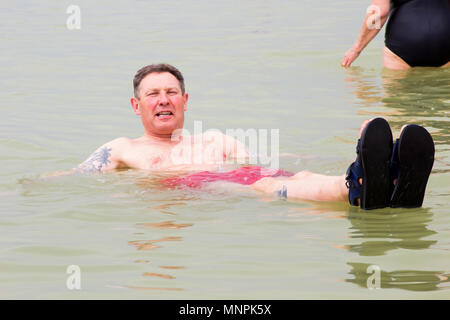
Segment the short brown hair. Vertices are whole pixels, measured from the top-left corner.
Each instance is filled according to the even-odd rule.
[[[181,73],[178,69],[171,65],[162,63],[163,64],[154,64],[143,67],[139,69],[134,77],[133,82],[134,92],[134,96],[139,99],[139,87],[142,80],[146,76],[151,73],[159,73],[168,72],[175,76],[179,82],[181,90],[183,95],[185,94],[185,88],[183,75]]]

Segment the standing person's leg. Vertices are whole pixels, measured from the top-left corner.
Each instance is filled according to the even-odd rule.
[[[394,53],[388,48],[385,46],[383,49],[382,55],[383,63],[383,67],[390,69],[399,70],[406,70],[411,68],[405,61]]]

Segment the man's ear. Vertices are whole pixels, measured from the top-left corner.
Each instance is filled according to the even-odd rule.
[[[184,111],[188,110],[187,109],[187,102],[189,97],[187,93],[185,93],[184,98],[185,102],[184,100]]]
[[[131,105],[136,115],[141,115],[141,112],[138,100],[134,97],[133,96],[130,100]]]

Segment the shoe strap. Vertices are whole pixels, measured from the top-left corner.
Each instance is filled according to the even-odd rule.
[[[361,184],[359,183],[359,179],[362,178],[363,173],[362,170],[362,166],[360,158],[360,138],[358,141],[356,148],[357,157],[355,162],[350,165],[347,170],[345,180],[346,178],[346,185],[349,190],[349,202],[353,205],[358,206],[357,200],[361,195]]]

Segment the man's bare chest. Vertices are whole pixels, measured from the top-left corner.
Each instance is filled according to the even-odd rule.
[[[130,148],[123,156],[124,161],[127,166],[138,169],[149,170],[167,170],[176,169],[179,167],[187,168],[191,167],[193,168],[204,165],[213,165],[223,163],[226,158],[223,146],[209,143],[195,144],[197,143],[181,143],[170,147],[148,146],[139,146],[134,148]]]

